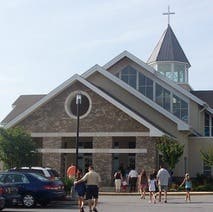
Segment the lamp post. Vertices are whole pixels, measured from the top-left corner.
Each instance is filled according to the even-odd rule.
[[[76,106],[77,112],[76,110],[77,114],[77,121],[76,136],[76,163],[75,176],[77,179],[78,162],[78,155],[79,139],[79,115],[80,109],[81,99],[82,97],[80,93],[77,93],[76,98]]]

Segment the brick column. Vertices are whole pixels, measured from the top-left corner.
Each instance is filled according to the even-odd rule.
[[[93,154],[93,165],[96,171],[100,174],[102,181],[102,185],[105,186],[110,186],[111,184],[112,165],[112,154],[106,153],[98,153],[98,152]],[[112,137],[94,137],[93,140],[93,149],[107,149],[112,148]]]
[[[157,164],[156,143],[155,138],[149,137],[136,137],[136,148],[139,149],[147,149],[147,153],[137,153],[136,156],[136,169],[140,171],[139,172],[143,169],[149,174],[151,171],[152,173],[152,169],[155,169]]]
[[[51,167],[55,169],[60,173],[61,173],[61,154],[59,153],[43,153],[42,156],[42,165],[45,167]],[[48,137],[44,137],[43,140],[43,149],[47,148],[60,149],[61,149],[62,145],[62,143],[61,138]]]

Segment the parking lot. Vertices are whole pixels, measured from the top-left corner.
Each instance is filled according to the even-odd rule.
[[[192,196],[192,203],[185,203],[184,196],[168,196],[168,203],[162,203],[150,204],[148,201],[148,196],[145,200],[141,200],[138,196],[133,195],[125,196],[118,196],[120,195],[112,196],[107,196],[101,195],[99,201],[98,208],[97,206],[99,212],[142,212],[140,211],[147,212],[157,211],[160,212],[164,212],[168,211],[177,212],[191,211],[196,212],[200,211],[205,212],[212,211],[213,207],[213,195],[200,195]],[[51,204],[46,208],[35,208],[31,209],[19,208],[7,208],[2,211],[25,212],[25,211],[32,212],[64,212],[71,211],[75,212],[79,211],[76,206],[67,201],[63,202],[55,202]],[[85,211],[88,212],[88,207],[85,205]]]

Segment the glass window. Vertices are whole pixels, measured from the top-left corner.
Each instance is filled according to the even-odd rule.
[[[124,68],[121,72],[121,80],[122,80],[128,84],[132,87],[136,88],[137,71],[133,68],[130,66],[128,66]]]
[[[156,103],[158,104],[167,110],[170,111],[170,91],[167,90],[158,84],[156,82]]]
[[[204,135],[206,136],[210,136],[210,117],[208,113],[205,113],[205,128]]]
[[[213,138],[213,117],[211,117],[211,135]]]
[[[173,114],[177,117],[186,122],[188,122],[188,103],[187,103],[183,100],[175,95],[173,95]]]
[[[175,76],[176,76],[174,80],[177,82],[185,82],[185,64],[181,64],[177,63],[178,64],[174,64],[174,70]]]
[[[145,76],[141,73],[139,73],[138,88],[139,92],[140,92],[146,96],[147,97],[153,100],[153,81],[147,77]]]
[[[168,78],[173,80],[173,75],[171,65],[170,63],[165,63],[163,64],[158,64],[158,71],[164,76]]]

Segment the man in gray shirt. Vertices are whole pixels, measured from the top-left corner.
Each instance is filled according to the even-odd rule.
[[[167,195],[168,187],[170,176],[169,172],[164,168],[162,167],[164,166],[160,166],[160,169],[157,174],[157,178],[159,189],[159,202],[161,202],[161,199],[162,191],[164,191],[164,198],[165,198],[164,202],[167,203]]]

